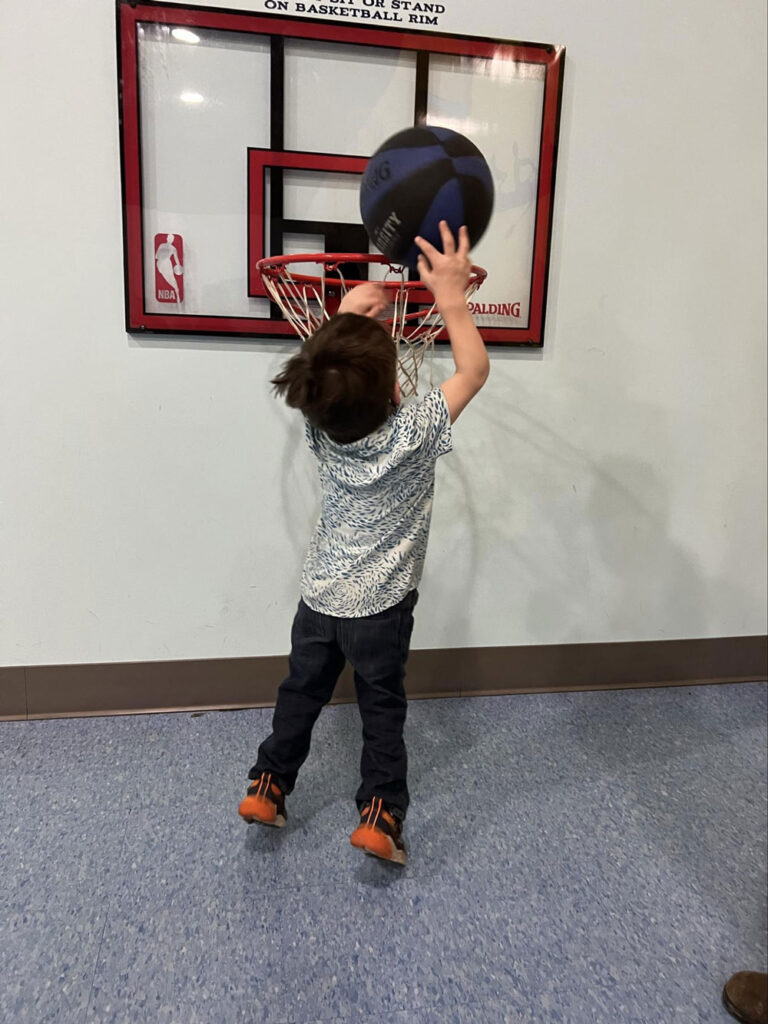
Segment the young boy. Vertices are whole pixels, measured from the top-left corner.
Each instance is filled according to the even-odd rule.
[[[362,782],[355,798],[362,819],[351,837],[352,846],[399,865],[407,862],[401,827],[408,808],[407,757],[403,734],[407,706],[403,682],[430,522],[436,459],[451,450],[451,425],[486,381],[489,370],[487,352],[466,305],[465,290],[471,269],[468,232],[462,227],[457,244],[445,221],[441,225],[443,253],[418,237],[420,276],[432,291],[449,335],[456,372],[419,402],[400,408],[396,350],[388,331],[374,319],[385,307],[382,287],[373,283],[355,286],[345,297],[337,314],[321,327],[286,364],[274,382],[276,391],[305,415],[308,444],[317,458],[323,494],[321,515],[304,564],[300,603],[293,627],[289,674],[278,690],[272,733],[261,745],[239,813],[246,821],[281,827],[286,823],[285,797],[293,790],[299,770],[309,753],[312,728],[323,706],[329,701],[345,661],[351,662],[363,725]]]

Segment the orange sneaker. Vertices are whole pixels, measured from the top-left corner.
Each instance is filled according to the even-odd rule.
[[[248,788],[246,796],[239,805],[239,815],[250,824],[254,822],[273,827],[282,827],[286,824],[285,795],[273,780],[270,772],[264,771],[258,778],[252,781]]]
[[[384,807],[381,798],[374,798],[372,802],[363,808],[359,825],[351,835],[350,841],[353,846],[373,856],[401,865],[405,865],[407,858],[406,850],[402,839],[402,823],[388,812]]]

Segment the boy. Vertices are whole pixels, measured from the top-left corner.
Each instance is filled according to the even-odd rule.
[[[301,602],[293,625],[289,675],[278,690],[272,733],[261,745],[239,813],[246,821],[281,827],[286,823],[285,801],[308,754],[312,729],[323,706],[329,701],[346,659],[352,664],[363,729],[362,782],[355,799],[362,819],[351,837],[352,846],[399,865],[407,862],[401,827],[408,808],[407,757],[403,734],[407,706],[403,682],[430,522],[436,459],[451,450],[451,425],[485,382],[490,368],[487,353],[467,307],[465,292],[471,267],[467,229],[460,229],[458,245],[445,221],[440,225],[444,253],[419,237],[419,275],[433,293],[450,338],[455,374],[421,401],[401,409],[395,345],[386,329],[374,319],[385,307],[382,287],[373,283],[354,286],[345,297],[337,314],[321,327],[286,364],[273,383],[278,394],[305,415],[308,442],[317,459],[323,494],[321,515],[303,569]]]

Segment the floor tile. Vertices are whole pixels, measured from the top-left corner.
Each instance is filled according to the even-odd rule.
[[[393,1012],[386,1015],[386,1024],[465,1024],[464,1007],[452,1007],[424,1008]],[[351,1016],[338,1018],[331,1021],[325,1021],[321,1024],[381,1024],[383,1018],[380,1014],[362,1017],[357,1014]],[[302,1021],[301,1024],[320,1024],[320,1020],[309,1022]]]
[[[98,950],[106,919],[105,906],[93,900],[70,902],[62,895],[44,909],[31,909],[22,902],[8,903],[0,901],[0,1019],[15,1024],[73,1024],[85,1019]]]
[[[23,723],[21,739],[5,770],[11,798],[23,809],[25,801],[53,808],[70,807],[84,800],[96,807],[110,805],[119,811],[133,803],[137,794],[135,776],[139,763],[149,716],[111,716],[100,718],[41,720]]]
[[[484,990],[497,998],[515,991],[515,979],[510,969],[511,949],[497,902],[478,893],[454,892],[393,876],[388,886],[349,885],[345,890],[317,888],[283,896],[280,916],[287,1001],[293,1020],[389,1017],[393,1012],[413,1012],[455,1005],[466,997],[480,971]]]
[[[60,809],[46,816],[26,815],[19,818],[0,835],[0,900],[17,901],[43,908],[60,899],[76,901],[102,900],[118,889],[122,859],[121,853],[126,829],[126,819],[109,811],[90,809],[79,802],[74,808]]]
[[[287,1020],[284,1011],[284,993],[281,981],[279,938],[275,921],[275,909],[265,901],[259,909],[235,907],[204,897],[177,906],[131,897],[123,897],[113,901],[98,960],[87,1024],[134,1024],[141,1019],[156,1024],[222,1024]]]
[[[0,773],[8,763],[12,761],[17,750],[22,737],[24,728],[29,724],[24,720],[0,721],[0,750],[3,754],[0,757]]]
[[[181,795],[194,797],[197,802],[217,803],[224,800],[241,799],[248,771],[255,760],[258,745],[268,732],[271,719],[271,709],[256,709],[248,711],[161,714],[149,716],[138,772],[140,786],[139,803],[144,806],[176,805]]]
[[[156,899],[177,905],[207,894],[235,907],[245,900],[264,900],[279,877],[277,866],[281,844],[290,840],[286,830],[266,829],[246,825],[237,815],[236,802],[219,806],[202,805],[188,812],[178,812],[163,806],[137,808],[130,816],[121,859],[121,892],[134,892],[147,899]]]
[[[306,1020],[314,1007],[316,1019],[389,1019],[393,1012],[449,1011],[467,1000],[473,1009],[484,1007],[489,1021],[494,1007],[505,1007],[506,1019],[579,1022],[701,1021],[720,1020],[719,993],[732,959],[746,956],[746,944],[699,898],[676,890],[675,880],[661,870],[658,885],[648,894],[639,885],[603,891],[600,886],[575,887],[560,872],[541,865],[538,885],[531,887],[528,879],[511,880],[504,893],[484,888],[479,878],[475,891],[450,892],[424,882],[393,883],[386,892],[355,886],[345,895],[342,918],[335,911],[336,890],[320,890],[287,900],[283,909],[283,954],[292,1020]],[[473,1020],[469,1007],[460,1019]]]

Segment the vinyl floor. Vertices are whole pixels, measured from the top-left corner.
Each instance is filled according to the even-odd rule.
[[[271,710],[0,723],[0,1020],[8,1023],[206,1024],[259,1021],[271,1024],[518,1024],[657,1024],[731,1021],[719,1002],[723,983],[734,970],[766,969],[766,684],[737,685],[421,701],[410,704],[408,726],[412,806],[405,829],[410,861],[404,870],[363,857],[347,841],[354,824],[361,728],[356,706],[327,707],[318,722],[309,759],[288,804],[289,825],[280,831],[245,826],[235,813],[259,741],[269,732]]]

